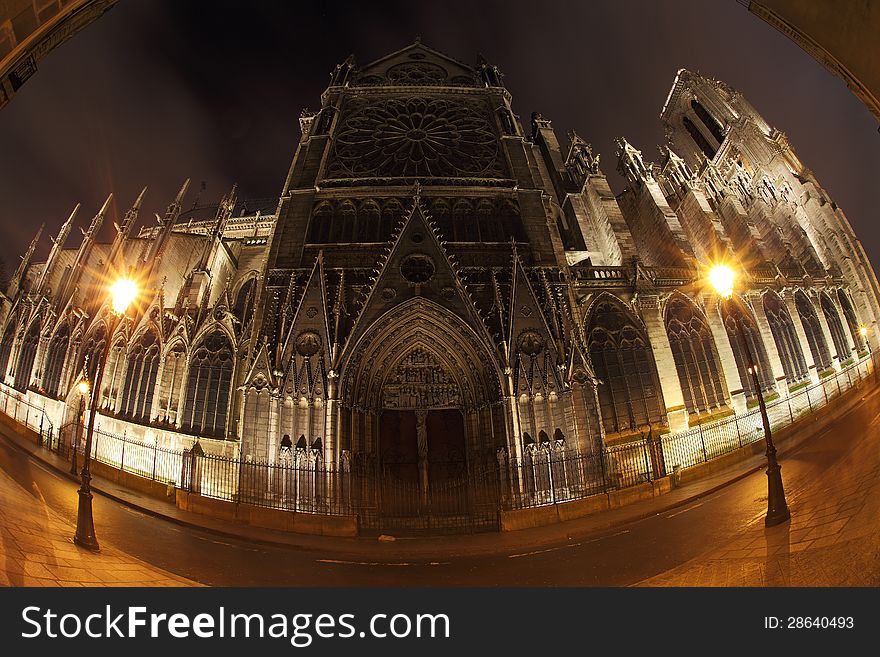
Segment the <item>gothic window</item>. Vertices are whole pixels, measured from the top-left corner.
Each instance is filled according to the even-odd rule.
[[[331,204],[327,202],[322,202],[313,211],[310,227],[309,238],[309,243],[327,243],[330,233],[330,228],[333,217],[333,213]]]
[[[788,312],[779,296],[772,292],[768,292],[763,295],[763,306],[777,349],[787,381],[791,383],[804,379],[807,375],[807,369],[806,364],[794,325]]]
[[[46,394],[53,397],[63,395],[63,391],[59,390],[61,379],[70,341],[70,334],[68,326],[65,323],[56,333],[52,339],[49,346],[46,359],[46,364],[42,382],[42,386]]]
[[[468,201],[464,199],[459,199],[453,207],[453,222],[455,238],[455,242],[474,242],[478,241],[477,220],[474,214],[473,205]]]
[[[340,125],[334,143],[334,156],[328,169],[330,178],[395,177],[448,177],[467,176],[485,178],[501,178],[505,175],[501,161],[498,141],[487,118],[488,109],[484,104],[463,98],[449,99],[407,96],[379,99],[366,99],[349,102],[350,107]]]
[[[683,119],[683,125],[708,160],[712,160],[714,158],[717,151],[709,143],[705,137],[694,124],[689,117],[685,116]]]
[[[447,241],[454,241],[454,233],[450,206],[445,199],[439,198],[430,205],[430,218],[438,228],[443,239]]]
[[[825,292],[820,293],[820,303],[828,324],[838,359],[842,363],[850,356],[850,350],[840,317],[832,300]]]
[[[380,223],[379,242],[386,242],[390,240],[395,229],[403,214],[404,210],[402,204],[396,199],[390,199],[383,205]]]
[[[334,229],[338,230],[335,239],[331,237],[331,242],[346,243],[350,243],[353,238],[355,227],[356,210],[354,204],[350,201],[343,201],[339,206],[338,210],[334,219]]]
[[[807,295],[798,289],[795,293],[795,302],[817,370],[824,370],[831,366],[831,356],[821,328],[815,308]]]
[[[98,364],[103,355],[106,342],[106,328],[101,324],[85,341],[77,370],[80,371],[85,367],[89,382],[94,382],[96,378]]]
[[[37,349],[39,344],[39,323],[36,321],[31,324],[25,337],[22,342],[18,358],[18,362],[15,374],[14,385],[17,390],[26,390],[29,384]]]
[[[164,361],[162,380],[159,390],[160,394],[160,419],[164,422],[176,422],[180,397],[181,382],[185,372],[186,356],[183,344],[177,343],[167,354]]]
[[[774,381],[766,352],[755,322],[750,312],[744,312],[741,300],[737,298],[722,304],[722,314],[742,384],[747,397],[753,398],[757,395],[752,378],[748,371],[748,367],[757,362],[757,371],[759,384],[762,391],[771,391],[774,387]]]
[[[129,353],[127,369],[123,388],[121,413],[125,417],[132,420],[145,422],[150,420],[159,362],[159,342],[154,332],[146,331]]]
[[[718,122],[705,108],[699,101],[694,98],[691,102],[693,110],[720,145],[724,140],[724,132],[721,126]]]
[[[256,290],[256,278],[252,277],[242,284],[236,296],[233,308],[233,313],[243,327],[250,319],[253,309]]]
[[[15,338],[16,324],[15,320],[10,320],[5,331],[0,349],[0,381],[4,380]]]
[[[478,203],[476,212],[478,221],[479,237],[481,242],[501,242],[505,241],[502,224],[495,210],[494,204],[487,199],[483,199]]]
[[[647,425],[665,423],[665,414],[654,360],[647,338],[635,319],[621,304],[608,299],[600,301],[592,311],[588,327],[588,343],[590,356],[595,374],[601,382],[597,389],[603,425],[607,433],[629,433]]]
[[[837,294],[841,308],[848,325],[853,341],[858,351],[863,351],[865,348],[865,340],[861,335],[859,329],[860,325],[849,297],[847,293],[842,289],[838,289]]]
[[[227,416],[230,397],[234,364],[232,348],[226,336],[218,331],[208,336],[195,350],[191,359],[187,383],[184,413],[182,427],[187,431],[207,436],[225,437],[227,430]]]
[[[378,204],[372,200],[366,200],[360,206],[357,216],[357,228],[355,240],[362,243],[377,242],[378,238],[380,215],[380,210]]]
[[[695,414],[704,413],[724,405],[724,396],[718,359],[711,332],[705,319],[695,308],[693,304],[681,298],[677,297],[670,300],[666,309],[666,327],[688,413]]]

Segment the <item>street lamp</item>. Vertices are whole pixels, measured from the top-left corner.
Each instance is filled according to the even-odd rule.
[[[770,425],[757,371],[745,333],[745,328],[740,326],[734,317],[734,323],[742,343],[747,362],[747,368],[757,395],[766,442],[768,489],[768,506],[765,522],[766,527],[774,526],[790,519],[790,512],[787,505],[781,475],[781,467],[778,463],[776,456],[777,451],[773,442]],[[709,272],[709,280],[725,304],[733,301],[733,295],[735,275],[732,269],[724,265],[717,265]]]
[[[109,289],[113,318],[106,340],[103,353],[99,362],[92,391],[91,408],[81,473],[81,485],[78,491],[79,497],[76,531],[74,537],[74,543],[91,550],[97,551],[99,547],[95,534],[92,510],[92,496],[90,488],[90,471],[91,449],[95,420],[99,407],[100,393],[105,366],[107,361],[113,336],[125,312],[138,295],[138,288],[135,282],[129,279],[121,279],[112,284]]]
[[[80,396],[78,411],[78,418],[76,428],[74,435],[70,474],[77,475],[77,452],[81,437],[84,421],[85,405],[85,401],[89,394],[90,390],[90,386],[84,367],[84,370],[80,380],[77,384],[77,390]]]

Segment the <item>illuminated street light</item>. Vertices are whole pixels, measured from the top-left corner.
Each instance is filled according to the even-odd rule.
[[[76,530],[73,542],[88,549],[97,551],[99,547],[95,533],[92,510],[92,496],[90,488],[90,472],[91,450],[96,415],[99,408],[101,384],[113,336],[123,316],[139,293],[137,284],[130,279],[120,279],[113,283],[109,288],[113,319],[105,342],[103,354],[98,364],[97,372],[91,392],[91,411],[87,433],[82,467]]]
[[[80,380],[77,384],[77,390],[80,394],[78,414],[78,418],[72,442],[72,453],[70,474],[77,475],[77,453],[81,439],[82,430],[85,420],[85,402],[90,392],[90,384],[84,367]]]
[[[790,517],[781,477],[781,468],[776,457],[776,449],[772,439],[770,424],[761,388],[756,365],[751,353],[745,333],[745,329],[734,317],[734,324],[742,342],[747,362],[747,370],[751,377],[758,399],[766,442],[768,489],[768,507],[764,526],[773,526],[787,521]],[[709,280],[716,292],[722,297],[723,303],[731,303],[733,298],[735,275],[732,269],[724,265],[717,265],[709,272]],[[746,311],[741,308],[744,317]]]

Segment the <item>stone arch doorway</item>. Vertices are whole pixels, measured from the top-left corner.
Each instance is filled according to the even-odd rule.
[[[468,468],[464,416],[460,408],[461,396],[459,384],[443,359],[420,343],[408,350],[387,373],[382,389],[382,409],[379,415],[379,461],[382,478],[390,486],[412,491],[412,495],[401,495],[397,512],[412,514],[430,508],[432,513],[448,514],[456,510],[455,499],[447,499],[446,490],[466,478]]]
[[[506,428],[493,411],[500,400],[499,377],[494,357],[475,330],[457,315],[425,299],[415,299],[393,309],[375,321],[356,344],[342,370],[340,389],[343,412],[351,417],[343,422],[342,444],[350,446],[354,462],[370,463],[377,480],[377,513],[379,528],[434,529],[462,524],[472,529],[482,497],[473,491],[477,472],[483,489],[485,453],[495,454],[497,449],[506,445]],[[496,506],[493,502],[491,519],[497,525]]]

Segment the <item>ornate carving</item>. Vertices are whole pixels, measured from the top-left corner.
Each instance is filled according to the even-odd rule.
[[[401,263],[400,270],[403,277],[409,282],[413,284],[423,284],[428,282],[433,276],[436,270],[435,266],[432,260],[429,256],[422,254],[413,254],[405,257]]]
[[[314,331],[304,331],[297,336],[295,343],[296,352],[304,357],[309,357],[313,356],[319,352],[321,348],[321,339],[318,333]]]
[[[545,344],[544,338],[537,331],[531,330],[525,330],[518,336],[517,345],[520,352],[529,356],[535,356],[543,351]]]
[[[386,73],[386,76],[391,83],[398,85],[412,85],[419,86],[440,84],[444,82],[448,75],[447,71],[438,65],[426,62],[404,62],[391,67]]]
[[[358,102],[346,113],[335,139],[335,157],[329,168],[329,178],[392,177],[422,176],[429,177],[482,177],[499,178],[504,176],[497,139],[491,126],[485,117],[486,107],[469,100],[410,97]]]
[[[458,407],[460,403],[459,386],[433,354],[417,346],[398,363],[394,371],[387,379],[382,391],[383,407],[388,408],[421,408]]]

